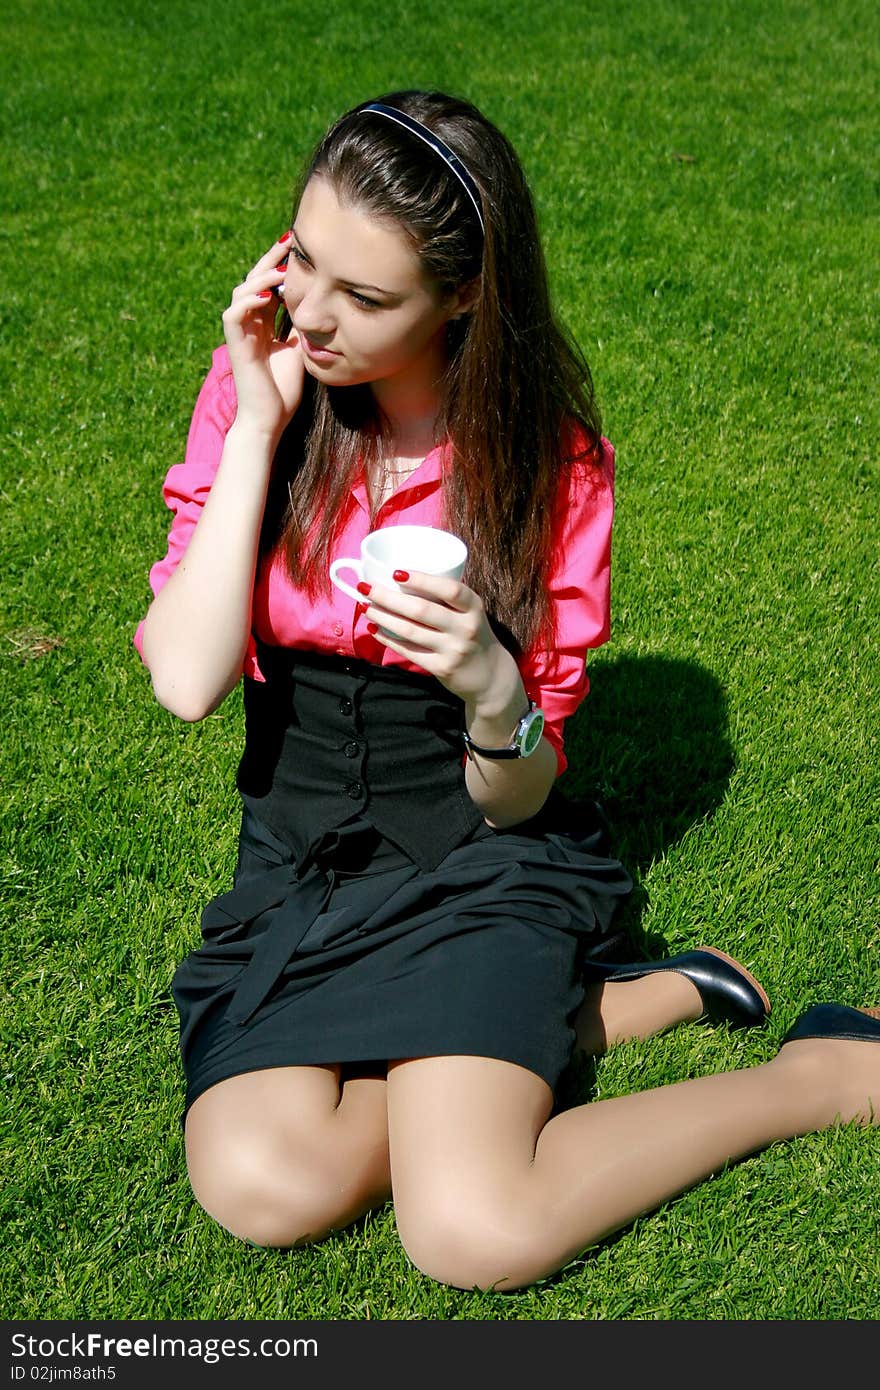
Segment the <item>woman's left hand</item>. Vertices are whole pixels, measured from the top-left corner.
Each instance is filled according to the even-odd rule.
[[[426,670],[451,692],[474,706],[495,701],[517,676],[515,661],[492,632],[481,597],[462,582],[414,571],[400,589],[375,583],[365,601],[367,621],[376,625],[375,640]]]

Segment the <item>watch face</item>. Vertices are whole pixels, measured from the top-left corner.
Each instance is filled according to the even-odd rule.
[[[533,753],[541,739],[544,725],[544,716],[542,712],[536,709],[528,716],[522,736],[521,751],[523,757],[527,757]]]

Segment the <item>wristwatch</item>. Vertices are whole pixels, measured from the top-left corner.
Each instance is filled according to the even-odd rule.
[[[531,699],[528,710],[519,721],[508,745],[501,748],[485,748],[474,743],[467,731],[462,730],[462,737],[469,757],[475,753],[491,759],[504,759],[528,757],[534,752],[541,740],[545,719],[543,712]]]

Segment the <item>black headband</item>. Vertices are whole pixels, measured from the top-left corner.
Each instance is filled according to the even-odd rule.
[[[463,186],[474,206],[481,228],[485,232],[478,187],[471,174],[461,160],[447,144],[430,129],[397,109],[380,103],[372,103],[359,109],[363,112],[375,112],[393,121],[410,132],[432,148],[437,155],[444,161]]]

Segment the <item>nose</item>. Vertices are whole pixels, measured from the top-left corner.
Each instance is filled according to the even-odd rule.
[[[335,330],[327,294],[313,282],[298,303],[291,315],[295,329],[317,342],[323,339],[322,346],[329,342]]]

